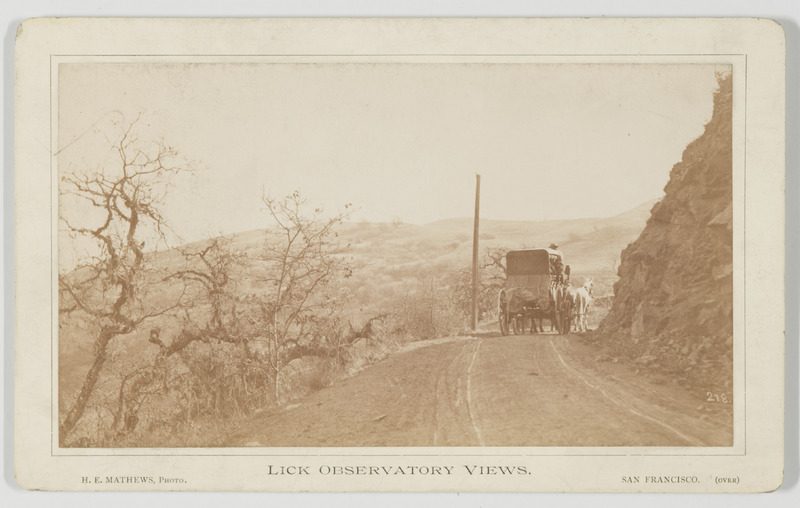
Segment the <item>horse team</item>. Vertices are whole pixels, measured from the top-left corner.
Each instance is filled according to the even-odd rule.
[[[554,303],[546,311],[539,308],[529,308],[523,305],[523,313],[516,318],[522,320],[524,329],[524,318],[531,318],[531,333],[544,332],[542,321],[547,318],[550,322],[550,330],[558,329],[565,333],[573,329],[579,332],[584,332],[588,330],[587,321],[587,314],[592,301],[593,279],[588,277],[580,288],[574,288],[568,284],[561,284],[551,288],[550,300]],[[558,319],[562,322],[557,323]]]

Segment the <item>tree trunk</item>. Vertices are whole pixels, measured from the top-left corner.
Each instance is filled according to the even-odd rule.
[[[59,441],[61,446],[65,446],[65,441],[69,434],[75,427],[84,414],[87,404],[99,377],[100,372],[106,360],[106,351],[108,342],[117,334],[111,331],[101,331],[101,335],[98,338],[95,344],[96,348],[95,359],[87,374],[84,382],[76,400],[59,429]]]
[[[279,362],[279,353],[278,326],[277,311],[273,311],[273,316],[270,354],[270,364],[272,371],[272,379],[274,388],[275,404],[280,405],[279,390],[279,373],[280,369]]]
[[[275,397],[276,405],[280,405],[279,390],[279,374],[280,372],[276,362],[276,366],[274,369],[274,373],[273,378],[274,376]]]

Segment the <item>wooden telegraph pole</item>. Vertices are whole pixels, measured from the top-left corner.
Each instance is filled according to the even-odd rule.
[[[476,188],[475,203],[474,222],[473,245],[472,287],[472,330],[476,331],[478,322],[478,284],[479,280],[478,267],[479,243],[479,215],[480,193],[480,174],[476,174]]]

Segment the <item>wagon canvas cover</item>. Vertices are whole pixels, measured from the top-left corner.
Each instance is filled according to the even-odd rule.
[[[557,251],[550,249],[530,249],[526,250],[509,251],[507,255],[507,265],[508,275],[506,283],[506,289],[509,296],[509,312],[520,312],[523,305],[530,306],[538,306],[545,311],[549,304],[549,294],[551,287],[552,275],[556,275],[560,270],[561,256]]]

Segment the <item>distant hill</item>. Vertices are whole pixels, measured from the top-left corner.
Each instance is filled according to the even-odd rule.
[[[344,223],[339,232],[339,238],[344,245],[350,245],[349,253],[355,266],[352,278],[345,282],[362,314],[367,318],[385,310],[396,295],[411,288],[423,277],[429,275],[443,275],[471,267],[473,218],[452,218],[421,225],[394,222],[364,222]],[[558,244],[572,270],[574,280],[581,281],[584,276],[594,276],[597,295],[609,294],[616,279],[616,269],[621,251],[641,233],[652,208],[658,200],[650,200],[630,210],[611,217],[539,221],[514,221],[483,219],[480,224],[480,251],[482,257],[489,248],[511,249],[545,247],[554,242]],[[263,231],[254,230],[231,235],[232,246],[255,257],[263,246]],[[165,251],[160,257],[170,258],[175,255]]]
[[[371,313],[382,309],[382,301],[425,274],[453,272],[471,267],[473,218],[453,218],[420,225],[397,223],[351,223],[344,225],[340,234],[341,240],[350,244],[354,260],[359,266],[348,285],[352,288],[358,303]],[[611,217],[540,221],[524,221],[482,220],[480,226],[480,251],[482,256],[491,248],[511,249],[545,247],[554,242],[558,244],[572,270],[573,276],[580,281],[585,276],[594,276],[598,294],[609,294],[616,277],[616,269],[621,251],[640,234],[653,206],[659,200],[651,200],[633,209]],[[248,238],[254,233],[246,233],[236,238]]]

